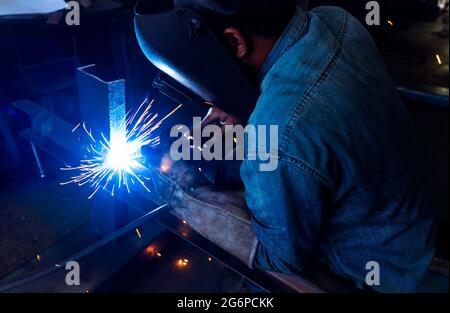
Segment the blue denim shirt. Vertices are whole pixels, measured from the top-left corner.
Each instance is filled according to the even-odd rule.
[[[428,164],[420,137],[386,70],[375,44],[363,26],[344,10],[332,7],[321,7],[305,13],[299,10],[266,60],[261,73],[261,95],[248,123],[256,125],[279,125],[278,167],[275,171],[263,172],[259,170],[260,161],[246,159],[241,166],[241,176],[245,185],[247,203],[251,211],[253,228],[259,242],[254,263],[256,267],[268,270],[299,274],[307,262],[317,258],[324,261],[333,272],[354,281],[359,286],[363,286],[372,267],[365,268],[373,260],[380,266],[380,285],[372,287],[381,292],[412,291],[426,272],[434,254],[434,208],[432,202]]]

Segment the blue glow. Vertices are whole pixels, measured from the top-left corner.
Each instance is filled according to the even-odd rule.
[[[112,196],[114,196],[115,189],[125,186],[129,194],[132,186],[139,183],[145,190],[150,191],[146,184],[147,179],[143,174],[145,170],[141,148],[148,145],[155,146],[159,144],[159,137],[154,137],[153,133],[164,121],[182,106],[180,105],[162,119],[157,122],[158,114],[152,114],[150,110],[154,101],[153,100],[143,109],[148,100],[145,100],[134,114],[127,114],[119,124],[116,129],[111,130],[110,140],[107,140],[102,133],[100,138],[95,138],[91,130],[88,130],[85,124],[82,124],[82,128],[89,138],[91,142],[86,149],[87,157],[81,160],[79,165],[75,167],[67,166],[60,170],[67,171],[76,171],[77,175],[73,176],[70,180],[60,184],[63,185],[75,183],[81,186],[87,185],[94,190],[88,199],[90,199],[100,190],[110,190]],[[81,128],[79,123],[72,131],[76,131]]]

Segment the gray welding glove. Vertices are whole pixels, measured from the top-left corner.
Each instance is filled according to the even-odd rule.
[[[181,161],[174,162],[170,157],[170,155],[166,154],[161,159],[160,163],[151,165],[151,175],[152,181],[160,199],[165,203],[174,208],[183,194],[191,192],[197,188],[208,185],[210,184],[207,178],[195,166],[193,162]]]
[[[174,163],[169,157],[165,155],[162,159],[160,166],[151,168],[151,175],[155,188],[161,199],[174,209],[174,214],[188,223],[191,228],[229,253],[233,255],[246,264],[251,268],[252,266],[257,244],[257,240],[252,230],[249,211],[246,205],[243,191],[232,191],[220,190],[209,182],[192,162],[179,161]]]

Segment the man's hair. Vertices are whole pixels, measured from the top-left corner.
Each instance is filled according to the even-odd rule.
[[[197,11],[213,30],[213,31],[219,35],[223,34],[223,30],[228,27],[233,27],[245,32],[268,37],[280,35],[284,30],[294,15],[297,4],[297,0],[177,0],[174,2],[190,3],[190,7]]]

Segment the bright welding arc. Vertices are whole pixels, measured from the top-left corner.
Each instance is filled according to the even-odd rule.
[[[69,181],[60,184],[63,185],[74,183],[80,186],[87,185],[94,190],[89,197],[90,200],[100,189],[104,190],[110,188],[113,197],[115,189],[120,189],[123,185],[130,194],[130,182],[133,186],[136,180],[146,191],[151,192],[144,182],[145,178],[141,174],[145,168],[143,164],[143,157],[141,153],[141,147],[149,145],[153,147],[159,144],[159,137],[153,135],[154,131],[158,129],[164,121],[175,113],[182,105],[177,106],[175,109],[158,121],[158,114],[150,113],[154,100],[149,103],[147,98],[141,104],[137,110],[131,115],[129,111],[116,130],[111,130],[110,140],[107,140],[103,133],[100,134],[100,138],[95,138],[91,129],[88,130],[85,123],[79,124],[75,127],[74,131],[81,127],[88,136],[91,142],[86,148],[88,156],[80,161],[80,165],[75,167],[67,166],[60,169],[64,171],[77,171],[77,175],[71,177]]]

